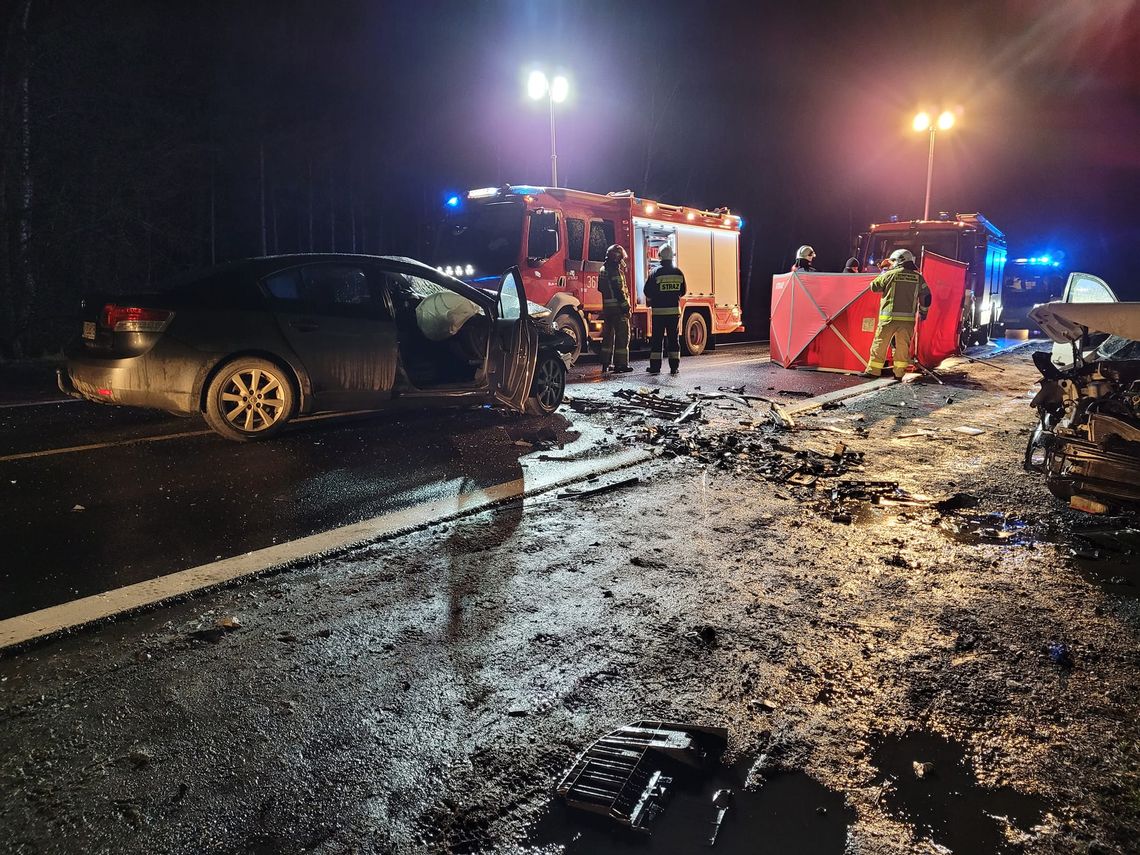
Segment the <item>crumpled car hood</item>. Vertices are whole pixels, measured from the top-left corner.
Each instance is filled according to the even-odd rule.
[[[1105,333],[1140,341],[1140,303],[1132,302],[1110,303],[1077,303],[1051,302],[1032,309],[1029,315],[1042,331],[1054,341],[1060,343],[1076,341],[1085,333]]]

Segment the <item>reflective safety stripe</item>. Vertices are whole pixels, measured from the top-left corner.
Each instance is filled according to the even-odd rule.
[[[885,322],[909,320],[914,320],[915,314],[910,314],[893,312],[890,314],[880,314],[879,319],[880,321]]]
[[[886,365],[885,361],[882,361],[873,359],[869,361],[869,368],[873,370],[880,370]]]
[[[668,358],[671,360],[680,358],[680,351],[669,351],[667,354]]]
[[[656,307],[652,307],[652,314],[654,317],[679,316],[680,312],[679,307],[666,307],[660,308]]]

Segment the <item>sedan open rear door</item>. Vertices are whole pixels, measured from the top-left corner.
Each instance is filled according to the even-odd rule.
[[[528,304],[519,269],[513,266],[500,279],[488,369],[491,376],[491,390],[497,400],[517,410],[523,410],[532,384],[537,355],[538,335],[528,316]]]

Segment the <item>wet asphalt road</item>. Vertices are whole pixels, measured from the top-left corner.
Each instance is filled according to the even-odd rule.
[[[520,440],[565,444],[575,453],[591,454],[611,440],[598,425],[568,405],[551,418],[526,418],[490,409],[340,416],[298,423],[275,441],[242,445],[226,441],[209,432],[200,418],[180,419],[163,413],[69,402],[0,407],[0,527],[8,543],[0,570],[0,620],[334,528],[439,498],[511,481],[559,463],[544,461]],[[793,400],[857,384],[858,377],[808,371],[789,371],[766,362],[767,345],[744,343],[684,361],[680,377],[647,377],[643,359],[629,375],[599,379],[597,365],[588,362],[572,370],[567,394],[572,398],[610,398],[616,388],[654,384],[673,394],[715,390],[718,385],[745,385],[747,392]]]

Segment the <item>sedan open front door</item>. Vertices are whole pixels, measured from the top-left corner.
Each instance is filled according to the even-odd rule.
[[[523,410],[530,391],[536,364],[538,335],[528,316],[527,308],[528,304],[519,269],[513,266],[500,278],[488,368],[491,374],[491,390],[497,400],[517,410]]]

